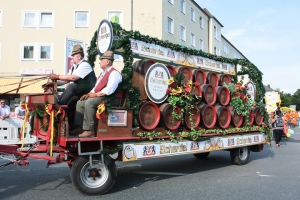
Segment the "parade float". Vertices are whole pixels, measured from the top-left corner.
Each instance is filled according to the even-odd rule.
[[[117,24],[102,20],[97,31],[92,39],[88,54],[88,60],[93,66],[98,54],[102,55],[105,51],[110,49],[123,57],[124,67],[121,73],[123,80],[116,92],[110,96],[106,96],[104,102],[100,104],[96,116],[98,118],[95,138],[79,138],[69,135],[70,128],[68,121],[73,121],[72,116],[68,118],[65,113],[65,106],[54,104],[57,93],[56,85],[53,91],[40,94],[27,94],[26,103],[29,108],[34,111],[31,115],[30,125],[32,128],[29,134],[36,136],[38,140],[30,149],[25,151],[20,145],[0,145],[0,156],[10,162],[0,166],[0,168],[10,164],[28,165],[28,158],[34,158],[48,160],[47,167],[53,164],[64,162],[70,166],[72,182],[79,191],[86,194],[105,194],[114,185],[117,175],[116,161],[128,162],[132,161],[181,155],[192,154],[197,158],[206,158],[211,151],[224,150],[229,152],[230,158],[234,164],[242,165],[247,163],[250,155],[250,151],[259,152],[263,150],[263,146],[270,140],[271,134],[268,122],[268,115],[262,102],[265,91],[262,82],[262,74],[257,67],[247,60],[241,59],[230,59],[154,38],[135,31],[129,31],[125,30]],[[238,80],[238,76],[248,75],[251,81],[243,83]],[[122,92],[120,103],[116,105],[112,103],[112,99],[119,98],[116,94]],[[8,159],[5,155],[15,155],[15,159]],[[111,155],[117,155],[114,160]],[[237,72],[237,65],[241,67]]]

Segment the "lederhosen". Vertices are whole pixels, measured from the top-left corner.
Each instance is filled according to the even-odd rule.
[[[69,84],[65,91],[62,94],[59,98],[58,100],[58,104],[63,105],[67,105],[69,100],[74,96],[79,98],[83,95],[90,92],[93,88],[96,82],[96,76],[94,70],[91,71],[91,72],[82,79],[81,77],[72,84]],[[75,68],[74,65],[71,70],[71,76]],[[81,63],[80,64],[76,66],[76,70],[78,68]],[[82,63],[88,61],[83,60]]]

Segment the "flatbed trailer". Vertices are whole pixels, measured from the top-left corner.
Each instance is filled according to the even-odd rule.
[[[216,128],[205,128],[201,125],[192,128],[183,123],[177,128],[171,131],[164,126],[155,126],[150,129],[136,125],[135,120],[144,113],[136,114],[136,110],[132,106],[128,108],[126,104],[132,94],[130,89],[133,87],[146,90],[145,77],[133,72],[128,88],[123,89],[123,94],[119,105],[115,107],[111,106],[109,112],[104,113],[102,117],[97,122],[94,138],[80,138],[69,135],[69,131],[74,120],[74,115],[68,116],[64,113],[66,106],[56,105],[57,90],[56,83],[53,91],[40,94],[27,94],[26,103],[35,113],[30,124],[33,136],[39,139],[28,149],[22,149],[21,144],[7,145],[0,144],[0,157],[10,161],[0,166],[1,168],[10,164],[29,165],[28,158],[42,159],[48,161],[47,166],[64,162],[68,164],[71,170],[70,175],[73,183],[80,192],[91,195],[107,193],[113,186],[116,180],[117,172],[115,161],[129,162],[139,160],[159,158],[189,154],[193,154],[197,158],[206,158],[211,151],[225,150],[230,152],[230,158],[234,164],[243,165],[247,163],[251,152],[260,152],[268,141],[268,135],[264,131],[263,124],[255,126],[240,127],[228,126],[228,129]],[[103,43],[102,39],[110,38],[110,43],[105,50],[112,48],[119,54],[123,55],[129,52],[132,58],[141,58],[150,56],[137,53],[135,43],[138,38],[128,38],[128,34],[124,36],[125,31],[115,24],[112,25],[120,30],[112,30],[112,26],[107,20],[101,20],[97,36],[98,44],[97,48],[100,54],[103,53],[103,48],[98,45]],[[171,61],[153,56],[161,65],[168,64],[176,65],[175,60]],[[121,45],[120,40],[126,37],[131,47]],[[129,70],[132,64],[132,60],[128,63],[124,63],[124,69]],[[119,46],[112,46],[112,39],[119,40]],[[15,159],[8,159],[5,155],[16,155]],[[148,100],[154,98],[147,90]],[[177,55],[176,51],[168,47],[172,51],[171,55]],[[144,100],[138,99],[139,105],[143,105]],[[111,158],[112,153],[117,155],[116,159]],[[161,106],[166,100],[157,103]],[[152,117],[151,112],[146,121]],[[150,44],[153,48],[158,44]],[[201,119],[204,124],[206,119]],[[144,42],[138,45],[148,44]],[[99,31],[104,29],[108,32]],[[140,98],[144,94],[141,92]],[[143,120],[139,119],[141,124]],[[194,66],[195,69],[200,67]]]

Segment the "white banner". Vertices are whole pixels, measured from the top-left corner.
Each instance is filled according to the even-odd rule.
[[[175,63],[180,65],[193,67],[197,68],[206,69],[211,71],[222,72],[226,74],[234,75],[236,74],[234,65],[226,63],[223,63],[203,57],[199,56],[192,55],[188,55],[182,52],[178,52],[158,45],[147,43],[138,40],[130,39],[131,43],[131,49],[133,53],[138,54],[142,57],[152,57],[150,58],[166,61]]]
[[[188,140],[176,143],[168,142],[164,142],[158,143],[155,141],[150,142],[130,143],[123,143],[123,160],[124,162],[154,158],[187,154],[200,153],[234,148],[253,145],[262,144],[267,143],[267,138],[264,134],[258,133],[253,133],[251,134],[235,135],[231,135],[220,137],[213,137],[209,140],[203,141],[188,141]]]

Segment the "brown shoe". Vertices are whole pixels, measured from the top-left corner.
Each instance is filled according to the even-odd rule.
[[[84,132],[84,130],[80,128],[77,128],[72,131],[69,131],[69,135],[76,135],[80,134]]]
[[[95,136],[94,132],[90,131],[85,131],[81,134],[79,134],[80,139],[81,138],[90,137],[95,137]]]

